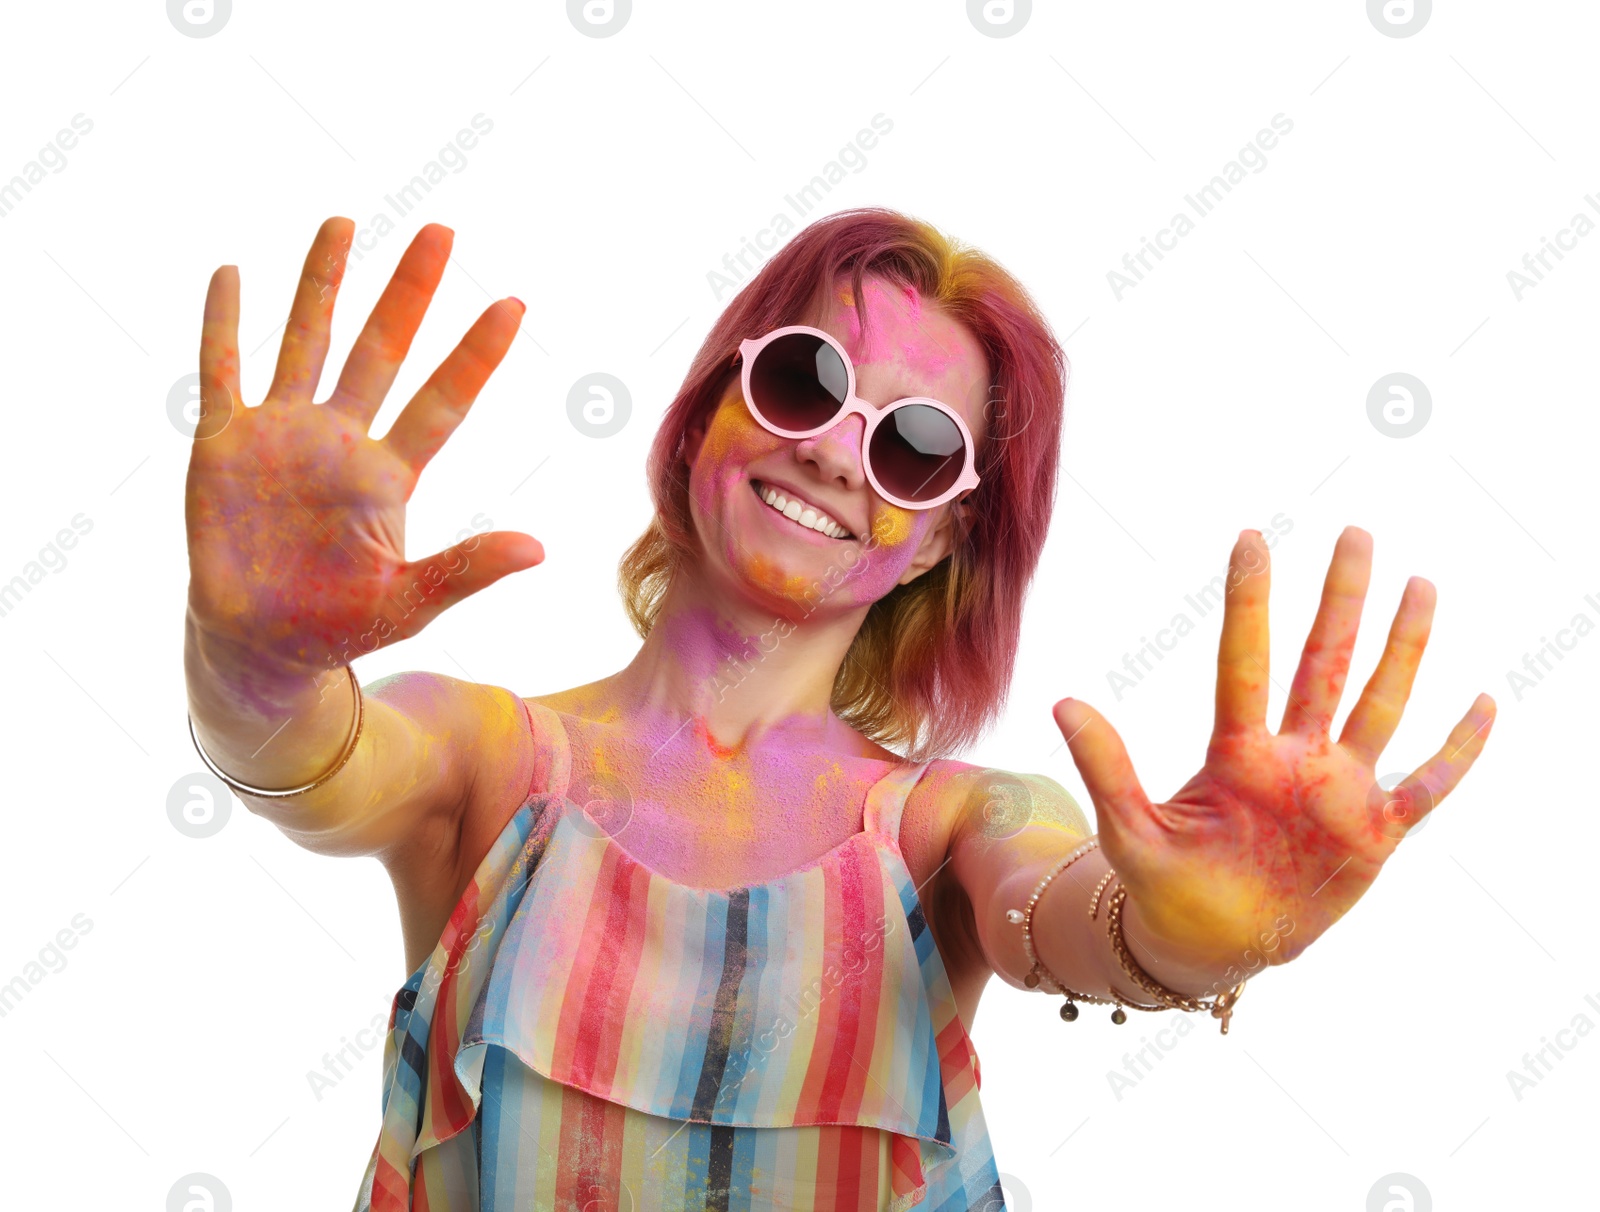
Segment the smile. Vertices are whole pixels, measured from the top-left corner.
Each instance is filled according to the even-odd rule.
[[[834,539],[852,539],[853,535],[830,516],[814,506],[795,498],[791,498],[781,491],[755,480],[751,480],[752,489],[767,506],[799,525]]]

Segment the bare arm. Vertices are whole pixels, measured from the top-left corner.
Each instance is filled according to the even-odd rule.
[[[1031,966],[1023,946],[1021,929],[1006,919],[1008,909],[1022,909],[1039,880],[1093,834],[1081,809],[1060,784],[1044,776],[1020,775],[974,767],[964,774],[964,785],[952,788],[963,804],[951,841],[951,868],[973,907],[976,942],[991,969],[1013,987],[1022,988]],[[1046,967],[1071,989],[1102,997],[1112,990],[1131,1002],[1148,1000],[1122,973],[1106,936],[1104,911],[1092,922],[1087,915],[1092,894],[1107,865],[1096,849],[1079,859],[1049,885],[1036,910],[1032,925],[1034,948]],[[1194,980],[1193,972],[1177,973],[1177,957],[1171,957],[1170,967],[1156,967],[1172,988],[1183,992],[1182,979]],[[1148,969],[1155,963],[1131,923],[1126,923],[1130,945]]]
[[[405,507],[423,468],[453,432],[513,339],[522,309],[514,299],[491,305],[408,405],[382,441],[366,435],[443,274],[452,238],[448,229],[430,224],[414,239],[354,346],[330,399],[313,404],[353,225],[333,218],[320,228],[303,268],[268,396],[259,407],[245,408],[240,397],[238,343],[239,279],[233,266],[219,268],[209,284],[201,346],[202,412],[185,489],[190,579],[184,666],[191,712],[200,741],[218,766],[239,781],[266,788],[296,787],[330,769],[346,746],[355,712],[346,667],[360,654],[414,635],[448,606],[543,557],[542,547],[528,535],[506,532],[475,535],[422,561],[405,559]],[[292,799],[241,797],[300,844],[325,854],[378,854],[394,872],[422,853],[449,860],[464,808],[514,799],[531,760],[522,706],[509,691],[418,673],[384,680],[369,693],[360,741],[346,765],[324,785]]]

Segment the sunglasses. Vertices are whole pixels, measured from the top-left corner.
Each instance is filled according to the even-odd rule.
[[[743,399],[755,420],[773,435],[800,440],[826,431],[856,412],[865,418],[862,446],[862,464],[872,488],[890,504],[913,511],[934,508],[977,486],[974,440],[962,418],[948,406],[931,398],[907,397],[880,408],[856,395],[855,369],[842,346],[828,333],[803,325],[780,327],[760,338],[741,342]]]

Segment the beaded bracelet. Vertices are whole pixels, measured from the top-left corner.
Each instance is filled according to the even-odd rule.
[[[1115,1004],[1111,1019],[1120,1026],[1127,1018],[1123,1005],[1132,1005],[1138,1009],[1159,1009],[1164,1007],[1145,1007],[1118,997],[1113,990],[1109,999],[1070,990],[1045,966],[1034,951],[1031,938],[1032,918],[1038,901],[1052,880],[1079,858],[1098,847],[1098,838],[1090,838],[1071,853],[1039,881],[1022,910],[1011,909],[1006,912],[1007,921],[1022,926],[1024,948],[1032,966],[1022,982],[1031,990],[1044,983],[1047,990],[1060,994],[1066,999],[1059,1012],[1063,1021],[1074,1022],[1080,1014],[1074,1000],[1090,1004]]]
[[[1125,1006],[1150,1012],[1172,1009],[1191,1011],[1208,1010],[1221,1021],[1221,1033],[1227,1034],[1232,1008],[1244,990],[1244,981],[1209,1001],[1178,993],[1163,986],[1140,967],[1129,950],[1122,929],[1122,912],[1128,893],[1120,883],[1107,903],[1107,932],[1112,949],[1129,980],[1154,998],[1157,1004],[1146,1005],[1123,998],[1111,988],[1109,999],[1071,991],[1041,962],[1032,945],[1032,918],[1038,901],[1050,883],[1078,859],[1098,847],[1098,838],[1090,838],[1067,856],[1037,883],[1023,910],[1007,910],[1007,920],[1022,927],[1024,949],[1032,965],[1023,982],[1030,990],[1048,981],[1046,988],[1061,994],[1066,1000],[1059,1013],[1064,1022],[1076,1021],[1079,1013],[1073,999],[1090,1004],[1115,1004],[1111,1019],[1118,1026],[1126,1022]],[[1109,867],[1093,891],[1088,910],[1089,919],[1096,921],[1104,892],[1117,874]]]

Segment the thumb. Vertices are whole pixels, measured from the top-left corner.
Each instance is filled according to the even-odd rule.
[[[1055,704],[1053,713],[1096,810],[1097,828],[1102,840],[1111,835],[1113,852],[1128,852],[1127,845],[1149,819],[1150,804],[1135,772],[1124,745],[1114,728],[1093,707],[1068,697]]]
[[[410,638],[447,609],[506,576],[542,563],[545,553],[541,543],[528,534],[510,531],[496,531],[474,536],[421,560],[408,563],[400,577],[401,588],[391,595],[392,599],[404,597],[405,601],[396,603],[406,612],[398,630],[402,638]]]

